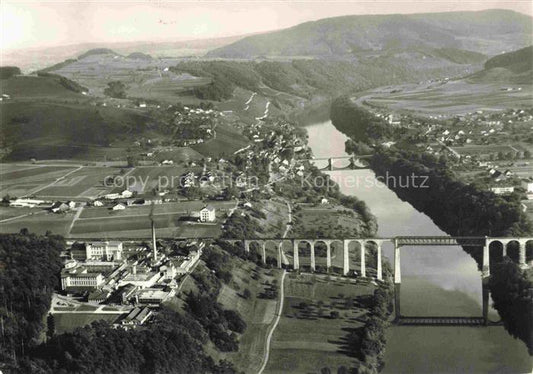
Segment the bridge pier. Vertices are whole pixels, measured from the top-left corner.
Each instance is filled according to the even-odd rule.
[[[245,251],[248,253],[250,252],[250,242],[246,240],[243,240],[244,246]]]
[[[381,243],[377,243],[377,278],[378,280],[382,280],[383,279],[382,270],[382,258],[381,247]]]
[[[263,242],[262,245],[262,258],[263,264],[266,264],[266,259],[267,261],[266,254],[266,242]]]
[[[519,244],[519,267],[523,269],[529,268],[526,262],[526,241],[519,240],[518,242]]]
[[[298,247],[299,243],[297,240],[293,240],[293,268],[296,270],[300,269],[299,268],[299,258]]]
[[[395,297],[395,302],[394,306],[395,312],[395,320],[399,320],[401,318],[400,299],[401,276],[400,247],[399,248],[396,238],[394,241],[394,275]]]
[[[310,245],[310,264],[311,270],[313,273],[316,269],[315,252],[315,242],[311,242]]]
[[[278,268],[281,269],[282,267],[282,253],[283,241],[281,241],[278,245]]]
[[[490,244],[486,243],[483,247],[482,271],[482,277],[487,279],[490,275],[490,258],[489,245]]]
[[[333,158],[328,158],[328,170],[331,171],[333,170],[332,159]]]
[[[343,275],[346,276],[349,272],[349,241],[345,240],[343,240]]]
[[[361,272],[360,276],[362,277],[366,277],[366,255],[365,257],[366,252],[365,241],[361,241],[363,240],[359,241],[358,242],[360,246],[360,256],[361,268]]]
[[[330,242],[326,242],[327,252],[326,262],[327,272],[329,273],[331,269],[331,244]]]
[[[489,314],[489,290],[488,279],[490,278],[486,278],[482,279],[482,307],[483,319],[486,327],[489,323],[488,312]]]

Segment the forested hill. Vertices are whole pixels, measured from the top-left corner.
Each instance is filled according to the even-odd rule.
[[[516,51],[499,55],[492,58],[485,63],[485,69],[495,68],[499,67],[508,69],[516,73],[521,73],[533,70],[533,45]]]
[[[499,82],[503,84],[530,84],[533,80],[533,45],[515,51],[498,55],[486,61],[483,70],[469,77],[470,81],[488,83]]]
[[[283,30],[247,37],[229,45],[211,51],[207,56],[234,58],[247,58],[263,56],[349,56],[364,53],[372,53],[390,51],[424,51],[428,53],[436,49],[447,48],[477,52],[487,55],[495,55],[504,51],[514,50],[531,44],[532,34],[532,21],[531,17],[508,10],[488,10],[476,12],[458,12],[400,15],[358,15],[329,18],[305,23]]]

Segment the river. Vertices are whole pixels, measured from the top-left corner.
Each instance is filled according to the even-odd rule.
[[[384,373],[531,373],[531,359],[524,344],[508,335],[502,326],[473,327],[397,326],[389,327]],[[401,261],[402,282],[401,295],[402,314],[412,316],[481,316],[482,289],[480,273],[474,260],[458,246],[451,247],[403,247]],[[399,199],[396,194],[377,181],[372,170],[329,171],[330,176],[338,183],[342,192],[347,195],[355,196],[364,201],[378,220],[378,236],[384,237],[404,235],[447,235],[435,225],[428,216],[419,212],[408,203]],[[329,120],[307,126],[309,144],[315,157],[345,156],[344,143],[347,137],[336,129]],[[392,246],[384,246],[384,255],[392,260]],[[495,310],[490,310],[490,320],[500,320]]]

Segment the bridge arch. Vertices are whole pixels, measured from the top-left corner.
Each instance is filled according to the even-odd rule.
[[[281,253],[282,249],[283,239],[266,239],[264,242],[264,263],[273,265],[279,268],[283,267],[282,266],[282,257]],[[269,256],[269,253],[273,254],[273,256]]]
[[[492,262],[500,262],[504,260],[507,256],[507,252],[506,247],[502,242],[498,240],[495,240],[488,243],[490,258]]]
[[[323,270],[321,269],[325,267],[326,273],[329,268],[328,263],[330,263],[331,253],[331,240],[323,239],[315,239],[311,248],[311,270],[316,272],[317,268],[317,262],[318,264],[318,270]],[[326,264],[319,260],[326,258]]]
[[[314,239],[293,239],[293,267],[295,270],[300,269],[300,244],[302,244],[306,245],[306,249],[309,248],[310,254],[313,253],[314,241]]]
[[[533,238],[527,238],[525,241],[525,258],[526,262],[529,266],[533,266]]]
[[[512,239],[513,240],[509,240],[505,243],[505,247],[507,255],[513,262],[518,263],[519,263],[520,259],[520,242],[521,241]]]
[[[366,253],[371,253],[373,248],[376,251],[375,256],[370,256],[368,257],[371,268],[375,269],[375,278],[379,280],[383,280],[382,259],[382,246],[383,240],[373,239],[369,239],[364,241],[365,249],[365,261],[367,258]],[[370,247],[367,246],[370,245]]]
[[[293,251],[294,246],[293,244],[293,240],[289,239],[280,239],[278,243],[278,268],[286,268],[290,267],[290,260],[286,255],[286,253],[291,253],[289,252]]]

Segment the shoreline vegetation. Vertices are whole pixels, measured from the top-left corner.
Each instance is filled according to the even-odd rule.
[[[508,200],[459,181],[445,165],[433,156],[417,154],[408,150],[388,149],[376,145],[370,164],[371,169],[379,176],[390,175],[398,178],[413,175],[428,175],[428,189],[390,187],[400,198],[431,218],[437,226],[451,235],[474,236],[486,236],[531,235],[533,228],[532,224],[520,209],[519,202]],[[508,259],[498,262],[496,256],[491,256],[491,276],[489,284],[495,308],[502,318],[505,328],[513,337],[521,339],[526,345],[531,356],[533,353],[533,296],[530,291],[533,287],[533,276],[530,269],[527,273],[520,270],[517,264]],[[333,125],[353,140],[352,151],[357,151],[357,145],[367,146],[385,136],[394,135],[385,129],[386,123],[352,102],[347,98],[341,98],[333,102],[331,109],[331,116]],[[482,265],[481,248],[468,249],[462,248],[475,259],[480,269]]]

